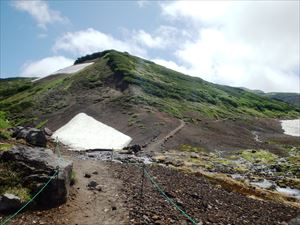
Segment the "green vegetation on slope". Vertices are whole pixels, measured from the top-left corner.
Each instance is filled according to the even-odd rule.
[[[98,96],[97,100],[101,101],[105,99],[118,105],[139,106],[165,112],[173,116],[190,121],[203,117],[214,118],[223,118],[244,116],[293,118],[300,116],[300,110],[288,104],[236,88],[209,83],[199,78],[188,76],[143,59],[113,50],[111,50],[82,57],[76,60],[75,64],[93,60],[94,64],[74,74],[60,74],[32,83],[30,79],[17,78],[13,79],[3,79],[0,83],[0,109],[7,112],[14,125],[19,124],[33,123],[36,125],[48,119],[46,115],[62,110],[72,104],[78,104],[79,95],[85,102],[93,102],[92,96]],[[115,89],[123,94],[115,96],[111,95],[107,97],[107,89]]]
[[[0,140],[3,139],[9,139],[10,137],[10,132],[9,132],[5,129],[10,127],[10,122],[8,120],[6,116],[6,113],[4,111],[0,111]],[[4,146],[0,146],[0,152],[3,148],[4,150]]]
[[[285,93],[273,92],[271,93],[266,93],[266,96],[271,98],[273,99],[280,100],[284,102],[286,102],[292,105],[294,105],[299,108],[300,108],[300,94],[298,93]]]
[[[19,79],[17,78],[0,80],[0,89],[4,93],[8,90],[17,94],[10,95],[6,97],[0,98],[0,109],[8,113],[7,114],[13,126],[18,125],[28,125],[40,127],[47,124],[47,115],[57,112],[59,110],[66,108],[70,103],[71,96],[86,95],[85,92],[95,89],[101,89],[104,85],[105,79],[113,75],[110,69],[107,65],[107,59],[99,59],[96,63],[83,70],[73,74],[61,74],[47,77],[36,82],[31,82],[32,79],[25,80],[26,84],[30,83],[30,87],[25,89],[19,90]],[[11,82],[16,82],[16,84],[12,84]]]
[[[32,87],[32,82],[30,82],[34,79],[30,78],[8,78],[6,79],[0,79],[0,100],[16,94],[23,91],[28,89]]]
[[[246,115],[262,117],[296,117],[300,115],[300,110],[285,103],[270,99],[236,88],[209,83],[199,78],[187,76],[149,61],[136,57],[130,55],[126,53],[121,53],[114,51],[109,51],[104,57],[108,58],[108,63],[115,72],[122,75],[123,83],[123,87],[129,85],[134,85],[138,87],[142,90],[142,94],[137,95],[133,95],[131,101],[136,104],[149,105],[159,109],[179,118],[189,117],[189,112],[197,112],[202,116],[218,118],[221,117],[235,117],[239,115]]]
[[[289,104],[297,107],[300,108],[300,93],[294,93],[276,92],[270,92],[266,93],[260,90],[253,90],[245,88],[242,89],[250,92],[256,94],[273,99],[285,102]]]

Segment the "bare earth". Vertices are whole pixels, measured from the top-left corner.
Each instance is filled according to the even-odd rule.
[[[73,157],[75,169],[77,174],[77,182],[72,188],[68,202],[60,207],[49,210],[26,212],[17,217],[11,224],[16,225],[38,224],[61,225],[108,225],[131,224],[191,224],[189,221],[163,199],[146,177],[144,179],[143,195],[141,195],[141,187],[142,175],[141,168],[134,165],[88,160],[79,160]],[[153,176],[166,192],[168,196],[187,212],[201,224],[253,224],[257,225],[278,224],[284,225],[290,220],[300,214],[300,209],[273,202],[254,199],[245,196],[230,190],[226,190],[216,183],[209,180],[201,176],[197,176],[190,174],[185,174],[181,172],[160,166],[148,166],[149,173]],[[91,179],[97,182],[102,186],[102,191],[94,191],[88,190],[86,186]],[[91,178],[85,178],[84,175],[87,172],[91,174]],[[96,170],[99,174],[93,174]]]
[[[67,203],[57,208],[41,211],[26,212],[19,216],[10,224],[19,225],[35,224],[64,225],[76,225],[74,224],[83,225],[97,225],[128,224],[128,211],[125,207],[126,197],[120,190],[122,186],[122,181],[113,177],[113,174],[111,168],[111,164],[99,161],[87,160],[80,160],[74,159],[74,168],[76,172],[76,184],[72,187],[69,199]],[[96,181],[101,187],[103,191],[88,190],[87,185],[90,180]],[[92,178],[85,178],[84,173],[89,173]],[[91,174],[96,171],[99,174]]]
[[[78,154],[64,150],[63,157],[73,160],[77,183],[71,188],[69,199],[65,205],[49,210],[36,210],[24,212],[10,223],[14,225],[44,224],[55,225],[108,225],[131,224],[191,224],[187,219],[165,201],[145,177],[144,182],[143,195],[141,195],[141,185],[142,175],[141,168],[132,165],[90,160],[82,160],[78,158]],[[196,176],[159,166],[148,166],[148,170],[166,192],[169,197],[194,218],[200,224],[228,224],[283,225],[300,214],[300,209],[274,202],[254,199],[221,187],[218,183],[211,181],[200,175]],[[200,143],[205,146],[208,142],[218,145],[216,138],[221,138],[222,143],[226,143],[227,139],[238,146],[240,141],[234,140],[235,132],[245,137],[245,144],[267,145],[266,142],[257,142],[250,130],[256,131],[259,138],[264,141],[270,139],[275,138],[283,143],[298,142],[300,139],[288,138],[278,132],[278,123],[268,121],[266,127],[263,121],[256,121],[260,128],[265,130],[252,129],[252,124],[247,125],[247,130],[242,128],[244,124],[238,124],[234,121],[200,121],[196,131],[195,125],[186,124],[182,121],[176,120],[169,121],[164,115],[155,115],[168,124],[163,130],[153,128],[152,139],[148,137],[148,151],[158,147],[171,148],[171,145],[176,145],[195,140],[195,145]],[[94,180],[101,186],[101,191],[87,189],[88,182]],[[90,178],[83,177],[85,173],[91,174]],[[279,151],[275,146],[273,151]],[[213,136],[218,133],[218,137]],[[154,141],[149,143],[149,139]]]

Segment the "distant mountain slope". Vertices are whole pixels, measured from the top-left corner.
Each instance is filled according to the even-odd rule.
[[[49,114],[62,111],[72,105],[83,105],[99,103],[123,106],[137,106],[164,112],[174,117],[194,120],[204,118],[223,118],[244,116],[267,117],[299,117],[300,110],[283,102],[271,99],[237,88],[213,84],[196,77],[188,76],[156,64],[150,61],[124,53],[110,50],[79,58],[75,63],[92,61],[96,63],[74,74],[62,74],[52,75],[33,83],[28,79],[19,78],[13,79],[2,79],[0,83],[0,106],[2,110],[7,111],[12,118],[21,122],[29,119],[33,121]]]
[[[4,79],[0,78],[0,100],[6,98],[23,91],[32,87],[32,82],[33,78],[26,78],[18,77],[16,78],[8,78]]]
[[[300,108],[300,94],[298,93],[285,93],[273,92],[271,93],[266,93],[266,96],[270,97],[270,98],[283,101],[292,105],[294,105],[299,108]]]
[[[266,93],[260,90],[253,90],[246,88],[242,88],[242,89],[259,95],[267,97],[273,99],[285,102],[291,105],[293,105],[299,108],[300,108],[300,93],[294,93],[276,92],[270,92]]]

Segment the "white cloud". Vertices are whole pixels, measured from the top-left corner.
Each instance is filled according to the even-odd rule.
[[[48,75],[60,69],[64,68],[73,64],[74,60],[61,56],[52,56],[54,57],[50,57],[44,58],[40,60],[26,63],[22,66],[21,71],[21,75],[19,76],[28,77],[43,77]]]
[[[140,31],[136,32],[135,31],[134,38],[139,44],[144,45],[147,47],[152,48],[163,48],[165,44],[164,40],[161,37],[157,36],[155,37],[148,33],[143,30],[138,30]]]
[[[137,45],[141,46],[142,48],[155,49],[163,50],[178,44],[178,42],[180,42],[184,40],[189,40],[194,35],[190,32],[188,32],[184,30],[181,30],[173,26],[165,26],[161,25],[151,33],[148,32],[144,30],[132,31],[126,31],[128,37],[129,35],[128,41]]]
[[[154,61],[155,63],[168,68],[182,73],[190,75],[191,73],[191,71],[185,67],[184,66],[180,66],[174,62],[170,60],[166,60],[157,58],[158,59],[152,59],[153,63]]]
[[[172,19],[173,24],[178,20],[186,25],[186,29],[199,32],[194,38],[183,42],[179,40],[174,52],[180,62],[194,75],[200,76],[205,79],[213,82],[236,86],[243,86],[255,89],[261,89],[265,91],[300,91],[299,64],[299,37],[299,20],[299,1],[255,1],[251,2],[243,1],[224,1],[220,2],[212,1],[175,1],[161,4],[162,13]]]
[[[101,32],[92,28],[88,28],[88,29],[75,32],[69,32],[65,34],[61,37],[57,39],[52,49],[56,52],[62,50],[73,54],[82,56],[82,55],[94,53],[94,52],[101,51],[109,49],[113,49],[121,51],[125,51],[141,56],[145,55],[147,53],[144,49],[129,41],[123,41],[115,38],[110,35]]]
[[[166,3],[161,3],[160,5],[162,9],[163,15],[164,15],[176,20],[180,20],[184,18],[192,18],[193,20],[210,23],[222,18],[230,7],[233,2],[227,1],[213,1],[209,0],[205,1],[174,1]]]
[[[46,1],[36,0],[19,0],[17,1],[13,1],[12,4],[16,9],[29,13],[37,22],[39,27],[46,29],[46,25],[56,22],[65,22],[69,20],[66,17],[62,16],[60,12],[55,10],[50,9]]]

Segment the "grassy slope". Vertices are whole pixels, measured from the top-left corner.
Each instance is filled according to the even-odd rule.
[[[67,107],[69,97],[90,90],[98,90],[100,96],[103,87],[110,87],[123,91],[122,97],[111,97],[110,101],[115,102],[117,104],[140,105],[144,107],[149,107],[166,112],[170,115],[191,120],[203,117],[216,118],[236,117],[243,116],[272,117],[300,117],[300,110],[294,107],[282,102],[248,92],[241,89],[209,83],[199,78],[187,76],[177,72],[158,65],[154,63],[128,54],[115,51],[106,51],[101,54],[102,58],[94,59],[95,63],[82,71],[71,75],[62,75],[54,76],[50,79],[45,79],[32,84],[30,79],[5,79],[0,81],[0,108],[8,113],[13,121],[18,124],[38,120],[41,115],[56,111]],[[88,58],[90,61],[94,58]]]
[[[108,64],[116,71],[124,75],[123,79],[128,83],[138,86],[142,90],[142,94],[134,95],[132,101],[143,105],[148,104],[179,118],[189,116],[189,112],[196,112],[203,116],[210,117],[236,117],[242,115],[246,115],[262,117],[298,117],[300,110],[285,103],[263,97],[243,90],[238,88],[234,88],[226,86],[216,85],[205,81],[199,78],[187,76],[140,58],[131,56],[125,53],[120,53],[113,51],[104,56],[109,58]]]
[[[242,88],[242,89],[250,92],[253,93],[263,96],[273,99],[285,102],[291,105],[293,105],[299,108],[300,108],[300,95],[299,93],[295,93],[277,92],[268,92],[266,93],[260,90],[253,90],[245,88]]]
[[[269,98],[280,100],[288,103],[292,105],[294,105],[299,108],[300,108],[300,94],[296,93],[283,93],[276,92],[272,93],[266,93],[266,96],[271,97]]]

